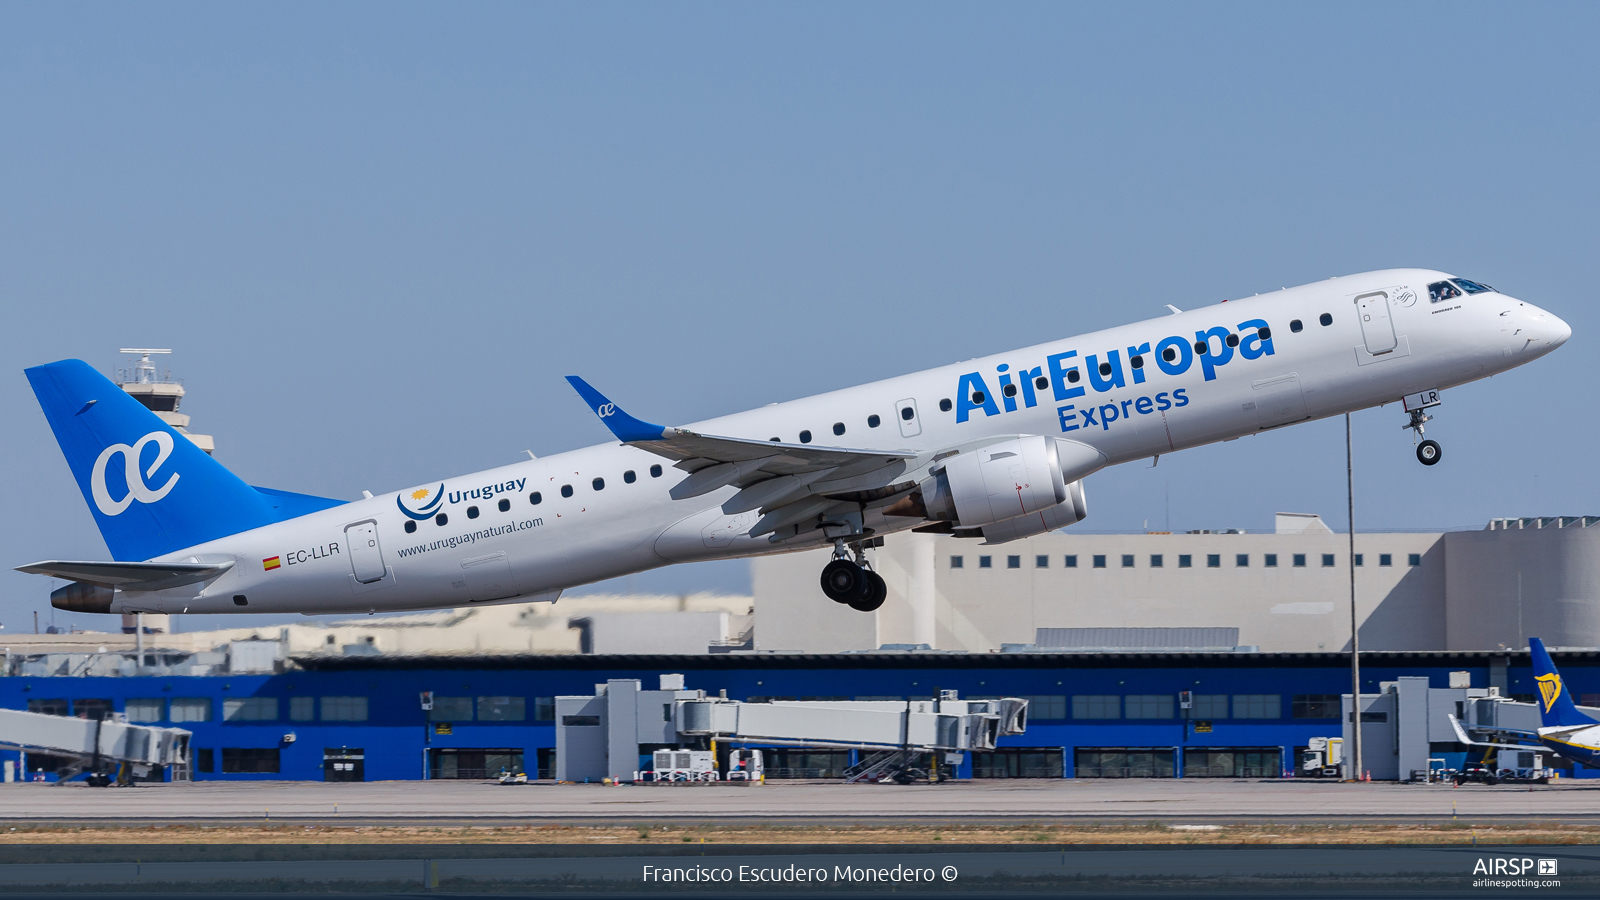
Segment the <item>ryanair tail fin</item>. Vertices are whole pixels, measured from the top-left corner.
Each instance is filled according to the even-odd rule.
[[[1540,638],[1530,638],[1533,670],[1539,693],[1541,722],[1544,727],[1575,726],[1597,724],[1595,720],[1579,711],[1567,687],[1561,678]]]
[[[255,489],[244,482],[112,382],[81,360],[64,360],[24,370],[112,556],[116,561],[141,561],[337,504],[341,501]]]

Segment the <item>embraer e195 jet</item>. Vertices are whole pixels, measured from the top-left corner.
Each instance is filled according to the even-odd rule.
[[[115,561],[45,561],[19,569],[72,581],[51,595],[57,608],[96,613],[307,613],[421,609],[556,599],[565,588],[676,563],[833,547],[821,584],[827,597],[867,612],[882,604],[887,588],[864,554],[887,534],[907,530],[951,534],[997,544],[1070,526],[1087,515],[1082,479],[1104,467],[1402,400],[1424,465],[1439,463],[1440,446],[1422,435],[1440,391],[1520,366],[1561,346],[1571,330],[1559,317],[1477,282],[1435,271],[1402,269],[1342,277],[1166,316],[679,427],[660,426],[633,417],[578,377],[568,380],[615,436],[612,442],[347,502],[249,486],[81,360],[58,361],[25,371]]]

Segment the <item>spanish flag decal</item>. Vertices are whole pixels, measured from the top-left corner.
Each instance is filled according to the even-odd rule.
[[[280,567],[280,556],[273,556],[275,557],[266,558],[262,561],[264,571],[270,571]]]
[[[1562,692],[1563,686],[1559,675],[1555,673],[1543,674],[1535,677],[1544,705],[1545,712],[1549,712]]]

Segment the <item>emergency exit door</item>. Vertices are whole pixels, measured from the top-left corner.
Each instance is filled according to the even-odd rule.
[[[363,583],[370,583],[383,579],[386,569],[379,544],[375,523],[369,521],[348,526],[345,530],[348,553],[354,576],[357,581]]]
[[[1364,341],[1368,353],[1376,355],[1393,351],[1398,344],[1390,313],[1387,293],[1379,291],[1361,295],[1355,298]]]

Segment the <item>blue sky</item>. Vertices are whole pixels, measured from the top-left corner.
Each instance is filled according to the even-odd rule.
[[[640,416],[685,422],[1160,314],[1163,302],[1187,308],[1370,268],[1415,265],[1458,271],[1557,312],[1575,329],[1562,351],[1516,372],[1450,392],[1429,432],[1447,451],[1441,466],[1419,467],[1396,408],[1357,414],[1358,528],[1480,528],[1490,516],[1596,513],[1590,360],[1600,118],[1596,4],[157,4],[11,4],[0,6],[0,296],[10,374],[0,378],[0,463],[12,478],[0,532],[5,565],[107,555],[20,369],[67,356],[113,370],[119,346],[171,346],[196,429],[216,435],[219,459],[254,484],[347,498],[600,442],[607,435],[560,376],[580,373]],[[1344,527],[1343,424],[1335,419],[1107,471],[1088,480],[1091,530],[1270,528],[1274,510],[1313,511]],[[639,590],[746,589],[747,567],[738,563],[672,569],[632,579]],[[46,578],[0,574],[0,622],[15,633],[48,607]]]

